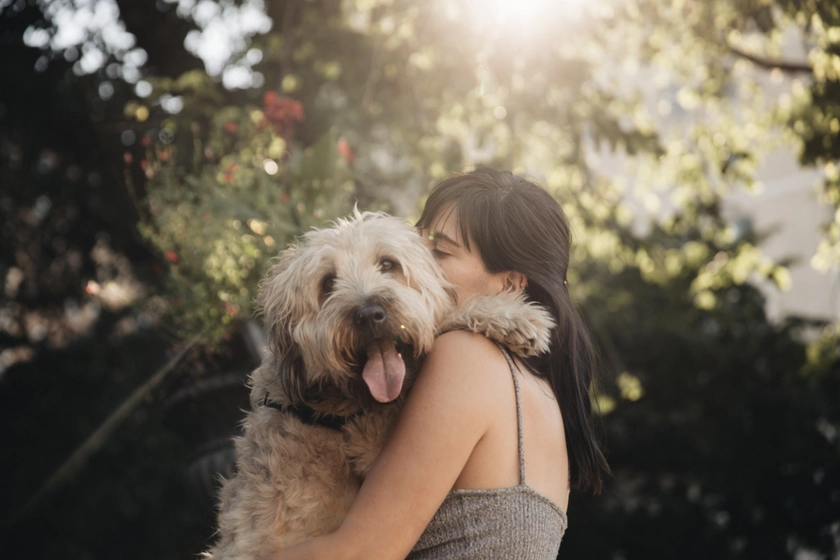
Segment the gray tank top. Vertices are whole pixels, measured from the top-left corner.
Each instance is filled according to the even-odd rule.
[[[517,368],[506,349],[500,347],[511,369],[516,396],[518,431],[518,446],[520,477],[519,486],[495,489],[453,489],[447,496],[414,547],[406,560],[459,560],[463,559],[490,560],[556,560],[562,538],[568,525],[566,514],[555,502],[526,485],[523,446],[524,441],[521,402]]]

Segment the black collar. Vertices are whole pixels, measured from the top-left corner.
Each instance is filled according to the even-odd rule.
[[[303,404],[287,405],[267,400],[269,396],[267,393],[262,405],[284,412],[291,413],[301,421],[306,424],[324,427],[338,431],[341,431],[349,417],[320,413],[308,406]]]

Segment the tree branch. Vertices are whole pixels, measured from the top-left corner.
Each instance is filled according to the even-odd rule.
[[[28,501],[23,508],[12,520],[12,524],[21,517],[33,511],[46,496],[64,484],[83,468],[88,459],[104,445],[113,433],[143,401],[146,397],[180,361],[186,354],[198,341],[201,335],[197,335],[186,344],[163,366],[125,400],[117,408],[73,453],[48,479]]]
[[[745,52],[738,48],[731,45],[727,45],[731,52],[765,69],[773,69],[777,68],[785,72],[796,73],[800,73],[798,72],[813,74],[813,69],[809,64],[789,61],[767,59]]]

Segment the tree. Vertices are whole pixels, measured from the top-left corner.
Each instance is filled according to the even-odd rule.
[[[836,209],[840,203],[840,173],[836,167],[840,152],[837,139],[840,128],[840,8],[835,2],[784,0],[754,0],[662,3],[657,0],[635,0],[622,4],[608,19],[612,22],[604,36],[607,41],[610,30],[630,26],[636,33],[618,33],[621,39],[620,51],[648,63],[673,76],[679,91],[679,102],[686,109],[713,115],[729,110],[728,118],[717,120],[725,137],[722,142],[712,143],[712,148],[722,151],[721,164],[724,172],[750,161],[761,161],[761,148],[753,147],[769,132],[785,143],[792,144],[802,166],[813,166],[824,170],[822,201]],[[835,212],[834,219],[825,225],[825,236],[812,262],[820,270],[837,269],[840,223]],[[739,131],[736,127],[747,123],[753,126]]]

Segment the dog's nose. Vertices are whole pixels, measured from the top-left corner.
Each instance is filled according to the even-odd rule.
[[[367,305],[356,312],[354,316],[355,325],[370,328],[374,328],[384,323],[388,317],[383,307],[376,305]]]

